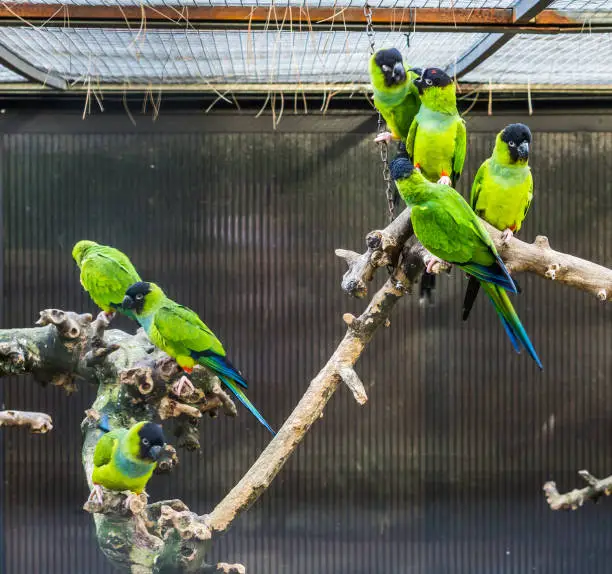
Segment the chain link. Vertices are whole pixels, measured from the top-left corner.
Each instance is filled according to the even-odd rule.
[[[381,161],[383,165],[382,173],[386,188],[385,192],[388,206],[389,222],[393,221],[395,217],[395,195],[393,190],[389,165],[388,160],[388,145],[386,141],[381,141],[379,145]],[[364,7],[364,15],[366,19],[366,30],[368,39],[370,46],[370,52],[373,56],[375,52],[375,36],[372,18],[372,9],[367,3]],[[384,132],[385,125],[381,113],[378,112],[377,134]]]

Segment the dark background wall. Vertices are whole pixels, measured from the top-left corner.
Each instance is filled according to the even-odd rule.
[[[563,491],[580,484],[575,471],[585,467],[597,476],[612,473],[611,308],[581,293],[527,275],[520,278],[524,293],[514,302],[546,368],[541,374],[527,356],[516,356],[488,302],[481,296],[468,323],[459,319],[464,280],[457,272],[440,280],[434,308],[420,308],[417,295],[406,297],[394,311],[390,328],[379,333],[356,368],[368,386],[369,403],[360,409],[344,387],[334,396],[324,414],[265,495],[214,549],[214,559],[246,563],[250,573],[443,573],[488,574],[492,572],[609,573],[608,553],[612,518],[609,500],[573,513],[551,513],[542,497],[542,482],[554,477]],[[283,119],[278,132],[271,131],[271,118],[162,113],[157,122],[139,116],[135,128],[121,110],[81,120],[77,111],[22,112],[8,108],[2,120],[3,327],[32,325],[41,309],[52,307],[94,312],[94,305],[82,291],[70,252],[75,241],[87,238],[114,245],[129,254],[142,276],[159,282],[172,297],[198,311],[251,382],[250,396],[272,424],[279,428],[344,333],[342,313],[360,311],[366,302],[347,299],[338,287],[345,265],[332,254],[335,247],[362,249],[364,233],[385,223],[385,202],[371,114]],[[23,378],[2,381],[5,408],[46,411],[54,417],[55,429],[46,437],[16,430],[2,431],[2,519],[4,572],[103,573],[111,569],[97,550],[91,518],[80,508],[88,495],[80,462],[80,423],[96,392],[82,385],[73,397]],[[592,115],[519,116],[470,117],[467,168],[460,187],[465,194],[478,166],[491,152],[495,132],[509,122],[523,120],[534,128],[533,163],[536,197],[520,237],[530,241],[543,232],[554,247],[612,267],[612,117]],[[196,512],[207,513],[247,469],[270,438],[243,408],[239,417],[203,421],[202,453],[181,453],[181,464],[174,475],[155,478],[150,484],[151,498],[180,497]],[[134,330],[123,318],[116,324]]]

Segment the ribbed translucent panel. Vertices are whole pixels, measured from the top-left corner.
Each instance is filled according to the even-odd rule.
[[[434,307],[420,308],[417,294],[406,296],[393,312],[390,327],[379,332],[356,367],[368,390],[369,402],[360,408],[343,386],[268,491],[213,548],[211,560],[244,563],[250,573],[333,574],[414,573],[476,574],[509,573],[607,574],[612,518],[609,499],[568,514],[549,510],[540,487],[552,477],[564,491],[581,484],[576,471],[584,467],[600,477],[612,472],[610,440],[612,309],[588,295],[532,276],[520,275],[523,292],[512,300],[545,365],[541,373],[527,355],[516,355],[487,299],[481,294],[467,323],[460,319],[465,278],[456,270],[439,280]],[[45,307],[96,312],[82,288],[70,252],[75,241],[86,238],[112,244],[128,253],[144,278],[157,281],[173,298],[195,309],[226,345],[229,355],[250,381],[249,396],[277,429],[286,418],[344,334],[343,312],[359,313],[367,303],[343,296],[339,284],[345,265],[333,255],[335,247],[363,250],[365,233],[386,224],[386,208],[378,152],[367,129],[319,131],[336,117],[302,119],[300,132],[272,133],[244,116],[227,117],[218,133],[204,132],[210,118],[163,115],[135,133],[126,116],[105,115],[100,123],[62,114],[49,123],[42,114],[28,122],[14,122],[2,134],[3,327],[31,326]],[[87,493],[80,457],[80,423],[96,389],[82,385],[73,397],[24,377],[1,381],[5,408],[40,410],[54,416],[55,429],[42,437],[12,429],[0,431],[4,546],[0,571],[12,574],[24,572],[108,574],[111,569],[96,547],[92,518],[81,509]],[[532,163],[536,194],[520,237],[531,242],[537,234],[547,234],[553,247],[612,267],[612,133],[560,133],[555,115],[546,130],[534,133]],[[150,483],[151,500],[180,497],[197,513],[208,513],[252,464],[270,437],[243,408],[238,417],[203,420],[200,453],[180,453],[181,464],[171,476],[155,476]],[[460,187],[465,194],[478,166],[490,153],[500,118],[494,115],[489,132],[469,132],[467,163]],[[123,317],[113,326],[135,330]]]

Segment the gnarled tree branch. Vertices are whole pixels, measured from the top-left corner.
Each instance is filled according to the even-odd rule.
[[[608,496],[612,491],[612,475],[602,479],[598,479],[592,475],[586,470],[581,470],[577,472],[589,485],[581,489],[575,489],[569,492],[561,494],[558,492],[555,481],[550,481],[544,484],[543,488],[548,503],[552,510],[574,510],[583,505],[585,501],[590,500],[596,503],[600,497],[604,495]]]
[[[511,272],[530,272],[546,279],[552,280],[590,293],[603,302],[612,299],[612,270],[578,257],[553,250],[545,236],[537,236],[534,242],[530,244],[513,237],[508,243],[502,242],[502,233],[481,219],[491,236],[501,256]],[[366,251],[361,254],[341,249],[336,251],[337,255],[346,260],[349,268],[342,279],[342,288],[347,294],[361,298],[367,294],[367,283],[371,281],[377,268],[384,266],[394,261],[405,240],[413,232],[410,220],[410,210],[407,208],[389,225],[383,230],[370,232],[366,237]],[[439,273],[446,270],[445,266],[435,265],[432,271]],[[430,254],[424,249],[423,261],[427,263]]]
[[[24,426],[29,427],[32,433],[44,434],[53,429],[52,419],[48,414],[37,412],[33,412],[9,410],[0,411],[0,427],[5,426]]]

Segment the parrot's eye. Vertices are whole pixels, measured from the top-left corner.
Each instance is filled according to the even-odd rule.
[[[391,67],[383,64],[381,67],[381,68],[383,72],[387,72],[391,71]]]
[[[426,79],[425,82],[427,85],[431,86],[433,83],[431,79]]]
[[[516,144],[514,143],[516,142],[510,141],[508,145],[511,147],[515,147]]]
[[[145,446],[148,446],[149,444],[149,440],[147,438],[143,438],[142,440],[142,444]]]
[[[137,294],[135,298],[137,299],[135,300],[142,300],[143,298],[143,294]]]

